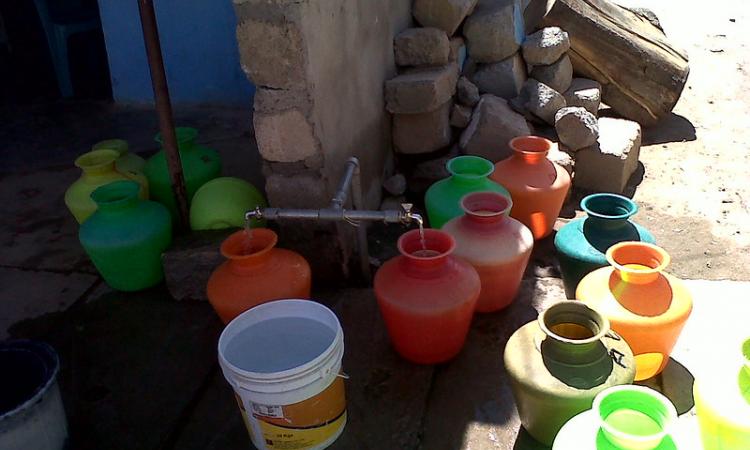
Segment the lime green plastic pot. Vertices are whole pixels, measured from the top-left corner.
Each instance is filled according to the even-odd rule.
[[[230,177],[221,177],[210,181],[200,187],[193,197],[190,210],[190,225],[193,230],[211,230],[245,226],[245,213],[258,207],[265,207],[267,204],[261,193],[253,185],[242,179]],[[264,227],[266,222],[262,220],[251,219],[250,227]]]
[[[504,187],[487,177],[495,171],[495,166],[489,161],[483,158],[475,156],[461,156],[448,160],[446,168],[451,175],[450,177],[436,182],[425,192],[425,205],[429,221],[430,227],[438,229],[450,220],[456,217],[462,216],[464,212],[460,204],[462,198],[469,193],[483,191],[499,192],[509,198],[510,194]]]
[[[164,206],[156,202],[142,200],[138,197],[139,187],[138,183],[131,181],[116,181],[96,189],[91,195],[97,206],[96,212],[80,226],[79,239],[84,249],[107,284],[114,289],[125,291],[136,291],[156,285],[164,278],[161,256],[170,244],[172,238],[170,214]]]
[[[221,163],[218,153],[211,149],[196,144],[198,132],[195,128],[179,127],[175,129],[186,188],[189,203],[197,191],[203,184],[219,176],[221,171]],[[163,149],[147,160],[144,171],[149,183],[151,198],[166,206],[176,221],[178,215],[177,204],[173,192],[165,153]],[[163,144],[161,134],[157,134],[156,141]]]
[[[143,173],[146,161],[139,155],[129,152],[129,146],[128,142],[122,139],[109,139],[98,142],[92,146],[92,150],[108,149],[117,151],[120,155],[116,162],[116,166],[119,171]]]

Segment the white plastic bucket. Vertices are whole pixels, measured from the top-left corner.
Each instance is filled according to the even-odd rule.
[[[255,307],[238,316],[227,325],[220,337],[218,347],[219,362],[225,377],[233,388],[253,444],[260,450],[319,450],[330,446],[343,431],[347,419],[343,378],[339,376],[344,349],[343,332],[336,316],[330,309],[314,301],[290,299],[273,301]]]
[[[0,367],[4,371],[0,379],[0,450],[61,450],[65,447],[68,436],[67,423],[57,380],[60,365],[58,356],[54,349],[45,343],[25,340],[18,340],[0,344]]]

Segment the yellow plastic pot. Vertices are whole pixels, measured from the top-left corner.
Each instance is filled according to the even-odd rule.
[[[193,198],[190,209],[190,224],[192,230],[214,230],[245,226],[245,213],[259,206],[264,207],[268,205],[259,190],[245,180],[231,177],[220,177],[206,183],[198,189]],[[265,227],[265,220],[251,219],[250,227]]]
[[[139,155],[129,152],[129,146],[128,142],[122,139],[109,139],[98,142],[92,146],[92,150],[108,149],[117,151],[120,155],[116,162],[117,169],[122,172],[134,172],[143,173],[146,161]]]

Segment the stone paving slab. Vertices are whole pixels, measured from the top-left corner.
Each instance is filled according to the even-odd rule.
[[[66,188],[79,177],[80,171],[74,167],[68,168],[53,168],[27,173],[20,172],[16,174],[0,176],[3,188],[0,192],[0,246],[3,250],[0,254],[0,266],[21,268],[35,270],[48,270],[68,273],[72,271],[95,273],[94,268],[78,241],[78,225],[64,204],[64,196]]]
[[[64,311],[72,305],[97,282],[98,278],[93,275],[76,273],[66,274],[5,268],[0,268],[0,340],[9,337],[9,330],[11,326],[19,322],[32,319],[50,313]]]

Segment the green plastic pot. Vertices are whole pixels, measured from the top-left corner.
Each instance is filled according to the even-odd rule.
[[[221,164],[219,156],[216,151],[199,145],[195,142],[199,132],[195,128],[179,127],[175,129],[186,188],[189,203],[197,191],[203,184],[219,176],[221,171]],[[166,206],[176,221],[178,214],[177,205],[173,191],[164,150],[163,149],[147,160],[144,171],[149,183],[151,198]],[[156,141],[163,145],[161,134],[157,134]]]
[[[221,177],[212,180],[200,187],[193,197],[190,210],[190,225],[193,230],[213,230],[245,226],[245,213],[258,207],[266,207],[267,203],[258,189],[246,181],[238,178],[228,177]],[[253,219],[249,222],[251,227],[264,227],[266,222],[262,220]]]
[[[677,450],[676,437],[669,434],[678,417],[675,407],[668,399],[658,392],[643,386],[627,386],[610,387],[597,395],[590,410],[576,416],[566,423],[555,439],[553,450]]]
[[[138,291],[158,284],[164,277],[161,256],[171,243],[172,238],[170,214],[165,207],[157,202],[142,200],[138,197],[139,187],[138,183],[131,181],[116,181],[96,189],[91,195],[97,206],[96,212],[80,226],[79,239],[84,249],[107,284],[114,289],[124,291]]]
[[[574,298],[577,285],[585,275],[599,268],[609,266],[605,253],[612,245],[626,241],[639,241],[655,244],[655,238],[647,229],[629,220],[638,210],[637,205],[627,197],[609,193],[600,193],[587,196],[581,201],[581,207],[588,217],[574,220],[562,227],[556,234],[554,243],[558,253],[562,277],[568,299]]]
[[[450,220],[464,214],[460,204],[462,198],[467,194],[473,192],[485,191],[498,192],[510,198],[510,194],[504,187],[488,178],[495,168],[491,162],[483,158],[475,156],[461,156],[448,160],[446,167],[451,176],[435,183],[428,189],[425,195],[425,205],[429,221],[430,227],[438,229]]]

